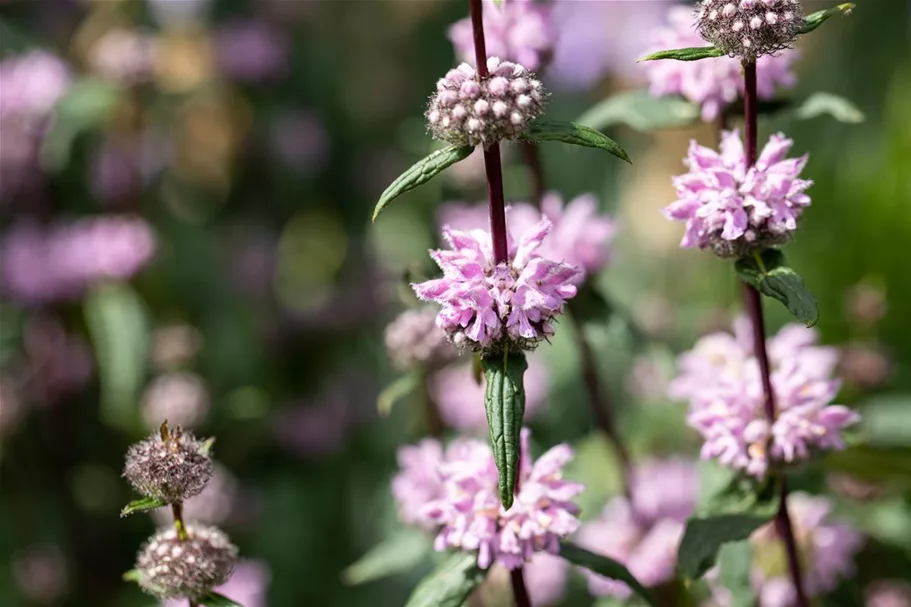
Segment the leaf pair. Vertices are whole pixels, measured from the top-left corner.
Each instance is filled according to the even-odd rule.
[[[397,197],[426,183],[447,168],[468,157],[476,149],[471,146],[457,146],[451,145],[433,152],[413,165],[403,173],[382,193],[373,213],[373,221]],[[555,141],[580,146],[602,149],[629,163],[628,155],[617,143],[605,135],[589,127],[571,122],[551,121],[535,121],[522,136],[522,141],[533,142],[544,142]]]

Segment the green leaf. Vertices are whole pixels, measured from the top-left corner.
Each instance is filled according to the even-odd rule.
[[[144,512],[160,508],[168,505],[169,503],[159,498],[150,497],[146,497],[138,500],[131,501],[120,511],[120,516],[123,517],[139,512]]]
[[[460,607],[473,590],[486,578],[486,572],[478,568],[476,555],[472,553],[465,553],[459,552],[451,555],[432,572],[419,583],[407,601],[406,607]]]
[[[754,287],[762,294],[780,301],[797,318],[811,327],[818,322],[818,309],[816,299],[805,286],[801,277],[789,267],[783,254],[775,249],[765,249],[748,257],[744,257],[735,262],[735,270],[743,281]]]
[[[808,15],[804,19],[804,26],[799,30],[798,34],[805,34],[813,31],[830,18],[837,15],[848,15],[855,7],[855,3],[844,3],[835,7],[814,12]]]
[[[382,194],[375,208],[372,218],[375,222],[378,216],[392,200],[405,193],[422,185],[450,166],[468,157],[475,149],[471,146],[450,146],[437,150],[413,165],[398,177]]]
[[[401,376],[395,380],[381,391],[377,398],[377,410],[382,417],[388,416],[396,403],[409,394],[418,386],[420,374],[413,372]]]
[[[58,172],[67,165],[74,142],[83,133],[98,127],[109,118],[122,93],[122,89],[112,83],[96,78],[85,78],[75,83],[56,104],[54,124],[42,143],[41,158],[43,167],[50,172]]]
[[[126,572],[122,575],[122,579],[125,581],[133,582],[137,583],[141,581],[142,577],[141,573],[138,569],[134,569]]]
[[[907,445],[911,436],[911,394],[901,393],[897,394],[884,394],[874,397],[863,404],[861,411],[862,415],[860,425],[871,446],[894,446],[899,447]]]
[[[827,114],[840,122],[854,124],[864,122],[865,116],[857,106],[849,100],[834,94],[825,92],[816,92],[808,97],[801,105],[788,114],[798,119],[810,119]]]
[[[579,146],[595,148],[605,150],[617,157],[629,163],[630,159],[625,151],[612,139],[592,128],[578,123],[562,121],[546,121],[542,120],[533,122],[526,131],[522,134],[521,139],[525,141],[539,142],[556,141]]]
[[[196,601],[199,605],[203,605],[207,607],[242,607],[244,606],[225,596],[211,590],[210,592],[196,599]]]
[[[688,520],[683,538],[678,549],[678,566],[685,576],[691,579],[699,579],[714,566],[718,552],[724,544],[745,540],[756,530],[771,520],[772,516],[761,516],[749,514],[723,514],[708,518]]]
[[[623,582],[652,607],[659,606],[654,597],[629,571],[624,565],[610,558],[593,553],[570,542],[566,541],[560,543],[560,556],[570,562],[602,576]]]
[[[752,562],[752,551],[749,541],[741,541],[724,545],[719,552],[718,560],[720,565],[720,580],[723,586],[731,592],[731,602],[729,607],[753,607],[755,600],[755,592],[750,582],[750,570]]]
[[[905,446],[881,447],[866,445],[859,445],[840,451],[829,451],[822,462],[826,471],[847,474],[863,481],[875,483],[893,483],[911,489],[911,448]]]
[[[622,124],[643,132],[687,126],[699,119],[700,111],[698,106],[677,96],[653,96],[646,90],[634,90],[618,93],[600,102],[583,114],[577,121],[594,129],[601,130],[615,125]]]
[[[523,376],[528,364],[524,354],[505,352],[500,355],[482,357],[481,363],[486,383],[485,396],[485,406],[492,448],[497,469],[500,499],[503,506],[507,510],[512,506],[513,496],[521,454],[521,432],[525,406],[525,396]]]
[[[138,391],[145,377],[148,334],[146,310],[139,296],[127,284],[109,283],[94,287],[87,295],[84,301],[84,312],[87,326],[93,345],[99,370],[101,389],[101,417],[107,424],[128,431],[134,430],[138,421],[136,404]]]
[[[704,47],[692,47],[660,51],[643,57],[638,61],[648,61],[670,59],[684,61],[691,61],[724,56],[724,51],[713,46],[706,46]]]
[[[342,576],[345,583],[349,585],[356,585],[411,571],[417,568],[424,562],[432,551],[432,542],[428,536],[420,530],[409,528],[403,528],[372,548],[357,561],[344,570]]]

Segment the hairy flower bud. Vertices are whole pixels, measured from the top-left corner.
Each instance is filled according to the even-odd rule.
[[[190,523],[186,528],[186,540],[181,540],[176,529],[172,527],[162,528],[142,547],[137,557],[136,568],[140,574],[139,586],[145,591],[161,599],[186,597],[192,599],[205,594],[215,587],[225,583],[232,575],[238,556],[238,550],[220,529]]]
[[[791,47],[799,32],[803,17],[802,7],[799,0],[701,0],[696,12],[698,29],[703,38],[729,55],[753,62],[759,57],[772,54],[780,50]]]
[[[213,464],[209,454],[203,448],[203,444],[190,433],[178,427],[168,433],[165,425],[160,436],[156,434],[130,447],[127,454],[123,475],[129,481],[136,491],[146,496],[161,499],[169,503],[179,502],[199,494],[213,474]]]
[[[465,63],[447,73],[437,84],[437,92],[432,96],[426,114],[429,129],[435,138],[457,145],[489,145],[504,139],[516,139],[525,129],[530,121],[540,114],[546,94],[540,81],[521,65],[491,57],[488,61],[489,76],[481,78],[474,68]]]
[[[398,316],[385,330],[385,341],[388,354],[396,368],[405,370],[424,365],[434,368],[442,366],[456,357],[458,352],[447,339],[446,333],[436,325],[437,311],[429,307],[407,310]]]

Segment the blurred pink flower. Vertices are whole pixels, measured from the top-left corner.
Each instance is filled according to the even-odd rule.
[[[724,465],[761,477],[765,475],[770,461],[798,462],[809,457],[813,449],[840,449],[845,446],[841,434],[844,428],[859,420],[858,414],[844,406],[830,404],[839,391],[840,382],[832,377],[838,358],[837,350],[815,345],[818,337],[814,330],[795,324],[787,325],[775,336],[768,339],[771,378],[777,409],[777,418],[770,428],[764,410],[764,396],[758,363],[753,354],[749,321],[742,317],[734,324],[734,334],[718,333],[701,338],[692,350],[679,357],[679,374],[670,384],[669,393],[672,398],[690,401],[688,423],[705,439],[701,456],[706,459],[716,458]]]
[[[269,126],[270,141],[273,151],[289,168],[309,174],[315,173],[326,164],[329,150],[329,138],[320,119],[311,112],[303,110],[294,110],[278,114]]]
[[[650,91],[654,96],[680,95],[686,99],[701,106],[702,119],[707,122],[715,120],[727,105],[737,100],[743,93],[744,83],[740,59],[726,56],[696,61],[657,60],[642,63],[650,82]],[[655,29],[652,43],[645,54],[662,50],[707,46],[706,42],[695,28],[695,17],[693,9],[687,6],[674,6],[668,13],[668,25]],[[773,55],[764,55],[757,60],[757,92],[760,99],[773,99],[781,87],[793,87],[797,78],[791,69],[799,54],[791,49],[785,49]]]
[[[497,472],[490,447],[486,442],[464,439],[455,442],[447,450],[445,463],[437,467],[443,482],[443,495],[422,508],[421,519],[441,529],[433,546],[439,551],[454,548],[477,553],[479,567],[486,568],[496,562],[510,570],[520,567],[537,552],[557,553],[559,540],[575,532],[579,525],[578,508],[572,500],[583,490],[583,486],[563,479],[561,470],[573,456],[569,445],[558,445],[545,453],[533,463],[529,455],[529,432],[523,429],[519,489],[512,507],[507,511],[503,509],[498,496]]]
[[[723,257],[738,257],[768,246],[786,242],[796,230],[798,220],[812,199],[804,192],[814,183],[799,177],[808,160],[807,155],[797,158],[785,158],[794,142],[780,133],[772,136],[762,151],[755,165],[747,169],[743,143],[738,131],[723,131],[720,152],[699,145],[692,140],[684,164],[689,168],[689,173],[672,178],[678,199],[662,210],[668,219],[686,222],[686,231],[680,247],[708,249]]]
[[[902,580],[881,580],[873,583],[867,588],[865,607],[911,607],[911,584]]]
[[[235,518],[240,490],[237,479],[229,469],[215,461],[212,475],[203,490],[197,495],[188,499],[184,503],[184,516],[187,521],[193,521],[215,525],[221,525]],[[151,511],[152,517],[158,526],[164,526],[173,521],[173,515],[169,506]],[[219,448],[216,441],[215,449]]]
[[[499,7],[491,0],[486,0],[483,10],[483,24],[486,41],[486,49],[488,57],[498,57],[504,60],[518,63],[533,71],[543,68],[549,60],[552,53],[556,34],[551,18],[553,8],[550,3],[543,3],[532,0],[503,0]],[[474,42],[471,19],[467,17],[452,25],[449,30],[449,36],[455,47],[457,59],[475,66]]]
[[[104,33],[95,43],[90,51],[89,62],[93,70],[103,77],[117,83],[128,85],[146,82],[153,74],[156,51],[156,41],[152,36],[124,28],[113,28]]]
[[[463,364],[456,363],[432,374],[428,381],[428,390],[431,398],[438,408],[440,416],[446,425],[462,432],[472,432],[487,431],[487,422],[484,401],[484,377],[479,385],[472,376],[471,363]],[[549,379],[546,365],[540,356],[533,354],[528,359],[529,366],[524,376],[524,381],[526,396],[525,421],[533,420],[543,409],[549,392]]]
[[[3,283],[9,298],[26,303],[37,303],[80,296],[91,284],[110,279],[121,280],[130,278],[152,258],[156,248],[156,239],[151,227],[140,217],[121,215],[109,215],[82,219],[46,227],[27,220],[21,220],[10,227],[0,244],[2,255]]]
[[[92,351],[88,345],[81,337],[67,332],[65,326],[59,318],[38,313],[30,316],[24,324],[22,339],[24,361],[21,375],[17,378],[21,383],[20,388],[23,397],[31,404],[44,405],[55,403],[61,398],[77,393],[84,388],[92,376],[94,365]]]
[[[203,378],[195,374],[186,372],[173,372],[160,375],[153,379],[146,388],[141,400],[142,417],[148,426],[153,429],[158,428],[165,418],[172,425],[193,429],[205,419],[209,409],[209,395],[208,388]]]
[[[429,307],[404,310],[385,330],[385,341],[387,353],[394,366],[400,370],[422,367],[431,369],[437,368],[456,358],[458,351],[446,340],[446,335],[436,324],[437,311]]]
[[[216,44],[216,51],[219,68],[227,78],[249,84],[262,82],[283,76],[287,70],[290,41],[283,30],[265,21],[253,20],[236,20],[221,26],[217,33]]]
[[[692,462],[679,459],[662,461],[649,461],[635,468],[632,475],[632,504],[624,497],[615,497],[606,506],[598,518],[583,525],[577,536],[579,544],[594,552],[614,559],[626,565],[632,574],[646,586],[655,586],[674,578],[677,547],[682,536],[686,518],[691,514],[695,504],[698,481],[696,469]],[[623,598],[631,597],[631,590],[623,583],[585,571],[591,593],[597,596],[608,595]]]
[[[257,560],[245,560],[239,562],[236,566],[233,574],[227,582],[218,587],[214,588],[214,591],[245,607],[268,607],[267,597],[271,574],[267,564]],[[162,603],[162,607],[186,607],[187,599],[173,599]]]
[[[49,605],[59,604],[62,598],[68,591],[70,584],[66,558],[58,546],[51,544],[45,545],[35,545],[13,556],[11,565],[14,582],[20,593],[28,600],[38,604]]]
[[[425,505],[443,496],[443,480],[439,469],[444,460],[444,451],[442,443],[438,439],[426,438],[416,445],[400,447],[397,454],[399,473],[392,479],[391,490],[398,507],[399,518],[405,523],[430,528],[434,527],[421,518],[421,513]]]

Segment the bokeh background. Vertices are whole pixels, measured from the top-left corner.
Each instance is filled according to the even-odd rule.
[[[120,475],[125,449],[167,418],[217,440],[218,474],[189,515],[218,523],[230,533],[246,558],[231,584],[248,605],[302,606],[399,605],[429,566],[365,586],[345,584],[344,569],[400,525],[389,489],[398,446],[415,442],[428,431],[421,395],[404,395],[385,417],[377,412],[377,396],[400,375],[387,361],[382,330],[409,302],[402,294],[405,278],[428,271],[425,251],[436,244],[435,210],[444,201],[479,201],[485,196],[483,165],[474,157],[396,203],[372,226],[369,215],[380,192],[398,173],[433,148],[421,114],[436,79],[456,61],[446,28],[468,13],[465,0],[3,0],[0,4],[0,279],[0,605],[144,606],[155,602],[119,579],[160,517],[117,515],[133,496]],[[852,99],[867,118],[859,125],[829,119],[763,122],[764,132],[783,128],[810,157],[813,203],[787,255],[820,301],[822,342],[842,348],[843,401],[868,415],[862,431],[874,444],[807,476],[807,487],[834,494],[839,510],[868,537],[856,574],[830,604],[860,605],[867,587],[880,578],[911,580],[911,299],[907,246],[911,238],[911,8],[905,0],[859,0],[857,11],[802,39],[795,99],[823,90]],[[696,437],[685,425],[683,404],[667,402],[663,386],[673,373],[674,356],[706,332],[727,327],[738,311],[737,284],[727,264],[678,246],[681,228],[660,216],[689,139],[714,140],[710,125],[646,134],[620,127],[611,131],[633,157],[632,167],[597,152],[554,145],[542,148],[548,186],[569,197],[592,191],[619,225],[612,263],[596,281],[616,304],[617,316],[590,328],[603,378],[618,406],[621,429],[635,456],[699,453]],[[548,116],[572,120],[608,94],[643,86],[639,57],[668,2],[556,0],[560,35],[546,81],[553,93]],[[565,330],[540,353],[549,381],[542,411],[530,424],[541,448],[566,440],[578,448],[572,476],[588,484],[582,518],[593,515],[617,486],[610,450],[596,431],[581,387],[575,351]],[[526,200],[530,182],[516,149],[506,149],[506,198]],[[588,605],[583,582],[574,578],[566,604]],[[769,304],[772,329],[788,320],[782,307]]]

